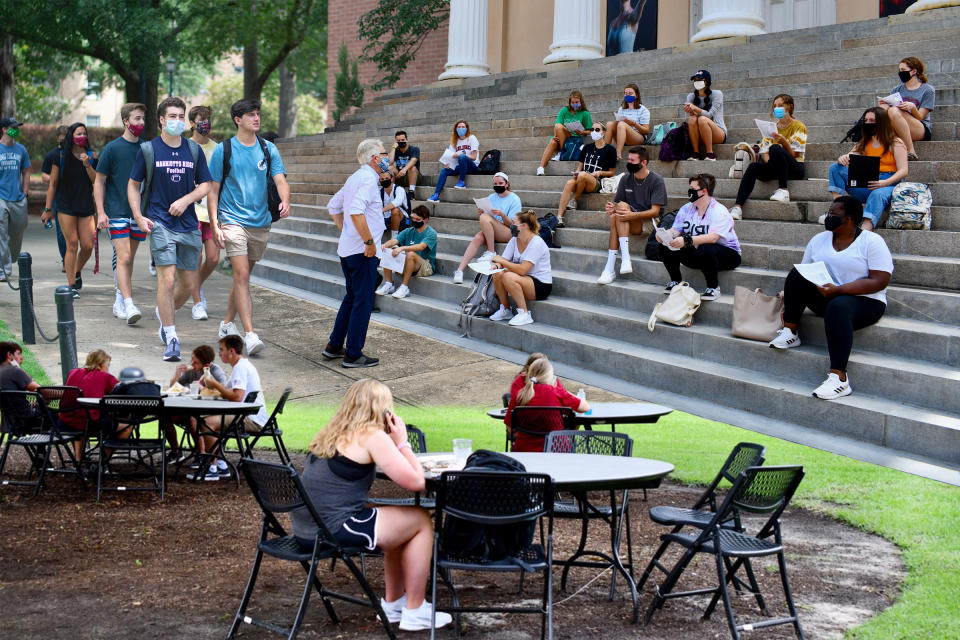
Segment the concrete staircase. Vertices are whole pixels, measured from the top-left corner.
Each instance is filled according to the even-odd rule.
[[[907,16],[755,37],[734,43],[709,43],[389,92],[323,135],[280,143],[293,191],[293,216],[274,226],[268,253],[253,271],[258,282],[336,299],[342,296],[343,280],[335,250],[337,234],[324,205],[356,167],[355,148],[361,138],[378,135],[389,145],[395,129],[403,128],[420,148],[424,172],[414,205],[429,197],[454,120],[468,119],[482,149],[502,149],[502,166],[524,205],[540,214],[556,210],[560,191],[574,163],[552,162],[543,178],[532,175],[559,108],[572,88],[580,88],[595,119],[610,119],[626,82],[636,82],[654,123],[676,119],[693,71],[706,67],[725,96],[729,143],[759,138],[752,119],[767,118],[772,96],[783,91],[795,96],[797,117],[808,126],[807,181],[790,183],[791,204],[768,201],[775,185],[759,183],[736,228],[743,247],[743,266],[721,275],[722,298],[703,304],[691,329],[662,324],[651,334],[645,324],[667,278],[662,264],[642,259],[642,245],[633,241],[634,273],[604,287],[595,284],[606,256],[607,218],[601,209],[608,196],[584,195],[557,237],[564,248],[552,251],[554,286],[551,298],[531,305],[536,323],[519,329],[480,319],[472,324],[475,341],[525,352],[544,351],[556,361],[646,387],[651,401],[673,393],[677,407],[711,418],[733,409],[736,424],[761,430],[765,421],[787,426],[778,432],[790,439],[812,441],[800,434],[819,434],[816,445],[832,449],[831,439],[846,453],[945,479],[936,469],[960,467],[960,143],[960,9],[945,9]],[[828,208],[827,167],[851,145],[837,143],[863,110],[896,84],[896,62],[908,55],[920,56],[937,91],[933,141],[916,143],[920,161],[911,163],[909,179],[930,183],[934,196],[933,231],[879,230],[896,258],[887,311],[881,323],[857,333],[849,369],[854,395],[827,403],[809,395],[828,369],[821,320],[809,315],[802,323],[803,347],[775,353],[764,344],[730,337],[734,286],[778,291],[791,264],[800,260],[805,243],[819,230],[816,218]],[[447,186],[430,222],[440,235],[438,276],[411,282],[412,296],[404,300],[378,299],[384,313],[453,333],[467,285],[454,285],[450,277],[477,226],[472,198],[490,194],[490,176],[470,176],[463,191]],[[716,197],[731,206],[739,181],[727,179],[733,144],[718,146],[718,162],[650,163],[666,179],[671,211],[684,203],[688,177],[704,170],[719,177]],[[704,286],[698,273],[684,272],[693,285]]]

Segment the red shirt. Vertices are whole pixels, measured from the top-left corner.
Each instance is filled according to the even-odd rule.
[[[112,391],[119,381],[110,373],[99,370],[89,370],[82,368],[70,370],[65,385],[79,387],[84,398],[100,398]],[[86,426],[86,417],[83,412],[69,412],[61,415],[62,422],[77,430],[84,430]],[[89,413],[91,420],[99,420],[99,411],[90,409]]]
[[[575,410],[580,405],[581,399],[565,390],[558,380],[555,385],[550,385],[538,383],[533,385],[534,393],[532,398],[525,406],[555,407],[559,406],[568,407]],[[543,452],[544,438],[540,436],[534,436],[524,433],[516,432],[513,451],[522,452]],[[511,397],[504,420],[507,426],[511,426],[511,413],[514,407],[518,405],[518,395],[524,384],[517,385],[516,379],[512,387]],[[560,430],[564,427],[558,424],[551,428],[545,429],[545,433],[552,430]]]

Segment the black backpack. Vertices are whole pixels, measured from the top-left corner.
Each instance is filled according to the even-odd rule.
[[[281,202],[277,186],[272,178],[271,161],[271,157],[265,141],[257,134],[256,138],[261,148],[267,163],[266,177],[268,209],[271,215],[272,222],[276,222],[280,219],[279,210]],[[221,194],[230,171],[231,165],[230,161],[232,153],[232,137],[223,142],[223,170],[218,195],[218,199]]]
[[[645,257],[650,260],[657,261],[661,261],[660,254],[660,245],[656,238],[656,233],[650,233],[645,248]],[[668,229],[672,228],[675,219],[678,212],[674,211],[661,215],[658,227]]]
[[[692,146],[689,135],[688,126],[686,122],[669,131],[664,138],[661,144],[658,157],[660,161],[668,162],[671,161],[680,161],[692,154]]]
[[[498,172],[500,163],[501,153],[499,149],[493,149],[484,153],[477,169],[476,173],[484,175],[492,175]]]
[[[844,137],[840,142],[843,143],[849,140],[857,144],[861,139],[862,135],[863,115],[858,120],[846,133]]]
[[[533,572],[518,556],[532,545],[535,532],[535,522],[530,522],[502,525],[485,525],[481,526],[463,521],[451,516],[446,516],[442,533],[444,547],[450,556],[481,562],[494,562],[509,559],[527,570]],[[526,468],[522,463],[502,453],[481,449],[471,454],[466,461],[464,470],[479,470],[495,472],[525,472]]]
[[[555,239],[555,231],[559,222],[558,218],[553,213],[549,213],[538,219],[539,227],[538,235],[542,238],[549,248],[562,248]]]
[[[404,196],[403,203],[400,207],[404,214],[399,225],[398,231],[401,231],[412,226],[412,224],[409,219],[411,211],[409,196],[404,192],[403,188],[396,185],[394,185],[394,190],[400,189]],[[384,202],[385,192],[384,187],[380,187],[379,193],[381,202]]]

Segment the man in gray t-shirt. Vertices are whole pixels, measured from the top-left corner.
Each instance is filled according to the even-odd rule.
[[[610,217],[609,251],[605,267],[597,281],[598,284],[610,284],[615,278],[614,266],[619,248],[621,259],[620,275],[632,273],[632,265],[629,250],[629,235],[647,235],[654,230],[653,220],[659,216],[660,208],[667,205],[667,195],[664,181],[662,177],[648,169],[649,156],[646,148],[637,146],[629,149],[627,156],[627,174],[620,181],[614,199],[606,204],[606,212]]]

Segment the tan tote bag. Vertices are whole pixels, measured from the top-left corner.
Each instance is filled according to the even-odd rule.
[[[765,295],[762,290],[758,288],[753,290],[740,286],[736,286],[734,294],[734,301],[732,327],[732,335],[738,337],[754,340],[768,342],[776,337],[777,333],[782,327],[783,296],[782,292],[774,296]]]

